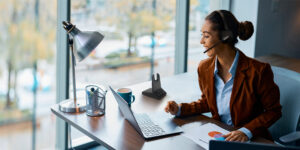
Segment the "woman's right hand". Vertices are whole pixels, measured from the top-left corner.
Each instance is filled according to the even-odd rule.
[[[168,101],[166,108],[165,106],[165,111],[168,113],[173,114],[171,115],[176,115],[179,109],[179,105],[174,101]]]

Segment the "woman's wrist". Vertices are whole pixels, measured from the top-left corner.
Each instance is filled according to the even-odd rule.
[[[248,137],[248,140],[250,140],[253,136],[250,130],[244,127],[243,127],[238,130],[242,132]]]
[[[175,116],[180,116],[181,114],[181,104],[178,105],[178,110]]]

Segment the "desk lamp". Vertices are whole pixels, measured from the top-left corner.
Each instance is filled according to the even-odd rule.
[[[82,32],[74,25],[69,22],[62,21],[63,25],[63,26],[69,35],[70,34],[73,39],[69,38],[69,45],[71,49],[72,69],[73,89],[73,99],[68,99],[63,101],[59,103],[59,107],[60,111],[65,112],[81,112],[85,111],[86,104],[84,100],[77,100],[76,93],[75,69],[75,56],[78,61],[82,61],[85,58],[96,48],[99,43],[103,40],[104,36],[98,32],[94,32],[86,31]],[[73,47],[73,40],[74,38],[75,46],[75,50]]]

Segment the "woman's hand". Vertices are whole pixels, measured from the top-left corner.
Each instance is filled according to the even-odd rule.
[[[167,106],[165,108],[165,112],[169,113],[173,115],[176,115],[179,109],[179,105],[174,101],[168,101]]]
[[[249,140],[246,134],[241,131],[237,130],[235,131],[233,131],[223,136],[225,139],[226,137],[225,141],[233,141],[244,142]]]

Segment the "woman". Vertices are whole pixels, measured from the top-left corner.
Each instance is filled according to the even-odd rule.
[[[207,112],[211,112],[213,119],[219,120],[229,125],[240,128],[224,136],[226,141],[240,141],[242,142],[250,140],[253,136],[260,136],[272,140],[271,136],[267,129],[270,126],[281,117],[281,107],[279,99],[279,89],[273,80],[273,74],[269,64],[260,62],[246,56],[234,46],[238,41],[237,36],[242,40],[246,40],[250,38],[254,31],[252,23],[247,21],[239,23],[230,11],[223,10],[218,11],[214,11],[205,18],[205,22],[201,30],[203,35],[200,42],[207,50],[208,59],[201,61],[198,68],[198,80],[202,95],[200,99],[191,103],[184,103],[178,104],[174,101],[169,101],[165,109],[165,111],[177,116],[185,116],[203,113]]]

